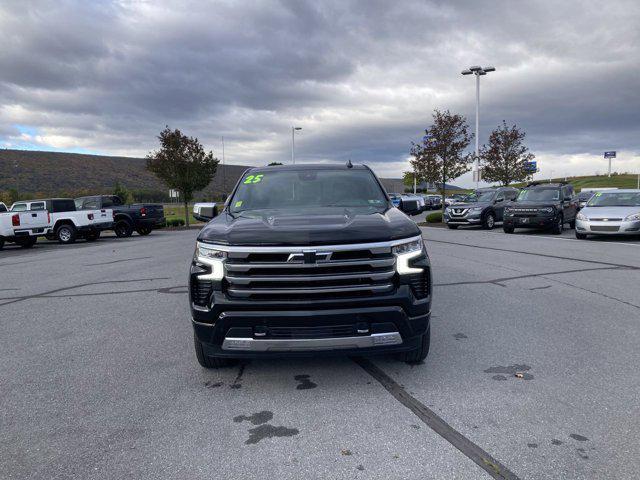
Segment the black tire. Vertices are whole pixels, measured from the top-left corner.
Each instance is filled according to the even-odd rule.
[[[136,231],[139,235],[144,236],[148,235],[151,233],[152,229],[151,227],[141,227],[137,229],[136,230]]]
[[[454,229],[454,230],[458,228],[459,226],[460,225],[455,225],[447,224],[447,227],[450,229]]]
[[[416,349],[401,353],[400,356],[400,360],[412,364],[419,363],[423,361],[427,358],[429,352],[430,344],[430,326],[425,334],[423,334],[420,340],[420,345]]]
[[[77,232],[75,227],[71,224],[62,224],[57,227],[55,234],[57,241],[61,244],[71,244],[75,242],[77,237]]]
[[[37,241],[37,237],[33,236],[29,236],[29,237],[18,238],[15,243],[21,247],[22,248],[31,248],[35,245]]]
[[[551,230],[552,234],[558,235],[562,234],[564,227],[564,219],[562,215],[561,214],[558,220],[553,226]]]
[[[513,234],[515,230],[516,229],[512,226],[503,226],[503,229],[504,233],[509,234]]]
[[[119,238],[127,238],[131,236],[133,232],[133,227],[131,223],[127,220],[118,220],[114,226],[115,235]]]
[[[492,212],[488,212],[484,217],[482,224],[483,229],[492,230],[495,226],[495,220],[496,222],[495,214]]]
[[[576,231],[575,234],[576,239],[582,240],[587,239],[587,234],[580,233]]]
[[[2,237],[0,237],[0,250],[2,250],[4,246],[5,242],[4,238]]]
[[[226,358],[215,357],[205,356],[203,349],[202,344],[197,338],[194,331],[194,344],[196,356],[199,364],[204,368],[212,369],[213,368],[219,368],[227,366],[232,363],[230,359]]]
[[[98,240],[100,238],[101,232],[99,231],[93,231],[88,233],[87,233],[85,237],[86,241],[91,242]]]

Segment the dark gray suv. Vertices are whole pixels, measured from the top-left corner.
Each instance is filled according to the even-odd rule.
[[[466,197],[459,203],[452,204],[445,209],[444,216],[444,220],[449,229],[455,229],[462,225],[481,225],[486,229],[493,229],[497,223],[503,220],[504,205],[508,202],[515,199],[518,195],[519,189],[511,187],[501,187],[497,188],[490,188],[478,190]]]

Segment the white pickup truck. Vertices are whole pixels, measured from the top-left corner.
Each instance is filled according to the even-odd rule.
[[[59,243],[66,244],[74,243],[79,238],[83,238],[90,242],[98,239],[102,230],[109,229],[113,227],[113,210],[108,209],[76,211],[76,206],[74,200],[70,198],[53,198],[48,199],[21,201],[14,203],[11,208],[11,212],[31,212],[44,211],[48,213],[49,221],[43,232],[40,234],[51,240],[58,240]]]
[[[43,235],[50,222],[48,211],[41,211],[9,212],[5,204],[0,202],[0,251],[4,246],[5,242],[12,242],[24,248],[30,248],[35,244],[39,235]]]

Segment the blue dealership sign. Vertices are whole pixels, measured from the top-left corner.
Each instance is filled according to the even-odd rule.
[[[616,158],[616,151],[607,151],[605,152],[604,153],[604,158]]]
[[[525,170],[530,173],[534,173],[537,172],[537,162],[535,161],[530,161],[525,163]]]

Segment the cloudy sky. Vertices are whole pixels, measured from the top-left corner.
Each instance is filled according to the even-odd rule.
[[[486,142],[489,131],[503,119],[526,130],[528,147],[537,155],[542,176],[606,173],[603,150],[618,150],[614,170],[640,172],[640,1],[554,1],[332,1],[76,0],[2,0],[0,12],[0,147],[141,156],[156,147],[156,135],[166,124],[195,136],[220,157],[220,138],[224,136],[228,163],[258,165],[291,159],[291,125],[304,128],[296,136],[296,158],[303,162],[353,159],[371,165],[382,176],[399,176],[407,169],[410,141],[419,141],[435,107],[466,115],[473,127],[475,112],[474,80],[459,73],[470,65],[493,65],[498,70],[482,78],[480,142]],[[456,183],[470,185],[468,174]]]

